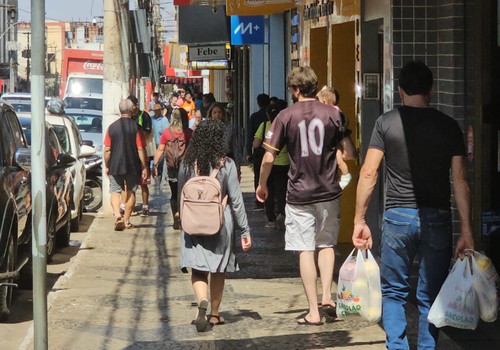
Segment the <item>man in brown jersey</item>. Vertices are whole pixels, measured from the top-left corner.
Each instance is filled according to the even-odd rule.
[[[304,325],[323,325],[319,310],[316,283],[318,266],[322,284],[322,303],[325,313],[334,313],[334,303],[331,298],[331,289],[334,261],[334,248],[337,242],[339,223],[339,199],[342,191],[338,182],[336,155],[337,145],[339,141],[341,120],[338,110],[330,106],[323,104],[316,99],[317,87],[317,78],[311,67],[299,67],[292,70],[288,77],[288,87],[295,104],[280,112],[265,136],[263,146],[266,150],[262,163],[259,184],[256,193],[259,200],[263,202],[268,195],[267,182],[275,157],[283,146],[287,146],[290,158],[289,179],[287,189],[285,249],[300,252],[300,274],[309,305],[309,313],[297,322]],[[316,268],[315,257],[316,250],[318,254],[318,264]]]

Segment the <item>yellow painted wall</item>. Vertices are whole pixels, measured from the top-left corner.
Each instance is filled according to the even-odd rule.
[[[339,106],[345,115],[349,122],[349,127],[353,132],[351,136],[355,144],[359,144],[355,138],[357,134],[356,110],[355,106],[356,102],[356,87],[355,78],[356,74],[355,65],[355,21],[332,25],[332,80],[334,88],[338,91],[340,95]],[[355,206],[356,188],[359,171],[359,167],[356,161],[347,161],[349,171],[353,178],[350,184],[343,192],[341,202],[341,226],[339,238],[339,242],[351,242]]]
[[[336,8],[336,13],[341,16],[355,16],[360,14],[360,6],[361,0],[335,0],[334,4]]]
[[[310,33],[310,66],[315,72],[317,76],[318,80],[318,89],[320,89],[327,84],[327,78],[328,72],[327,68],[328,48],[328,35],[326,27],[322,27],[318,28],[311,28]]]

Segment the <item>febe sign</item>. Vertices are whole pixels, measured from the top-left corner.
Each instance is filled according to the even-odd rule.
[[[265,44],[265,20],[264,16],[231,16],[231,44],[236,45]]]

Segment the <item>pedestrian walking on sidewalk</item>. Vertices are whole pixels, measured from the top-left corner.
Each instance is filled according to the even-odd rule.
[[[219,313],[225,281],[225,273],[238,271],[239,269],[234,252],[235,247],[234,233],[236,228],[240,234],[242,248],[246,253],[251,247],[251,238],[241,190],[239,184],[237,171],[235,163],[231,158],[226,157],[227,148],[224,136],[226,129],[224,122],[213,120],[206,120],[199,124],[192,138],[185,157],[179,171],[179,183],[180,189],[195,173],[194,167],[196,163],[199,175],[210,175],[213,169],[219,169],[217,178],[221,185],[222,198],[228,196],[227,205],[224,211],[224,223],[219,233],[209,236],[193,236],[183,232],[181,244],[181,268],[186,274],[191,267],[191,281],[198,305],[198,313],[194,322],[199,332],[209,330],[211,325],[219,325],[225,322]],[[211,312],[207,315],[209,289]]]
[[[154,134],[152,128],[152,122],[151,117],[148,112],[140,109],[138,99],[133,95],[129,95],[128,98],[134,105],[134,109],[131,113],[133,119],[138,123],[139,127],[145,134],[147,143],[146,148],[148,172],[151,175],[151,162],[154,156],[156,148],[154,138]],[[150,176],[146,179],[141,179],[140,183],[142,202],[142,207],[140,215],[143,217],[149,216],[149,189],[148,185],[152,182]]]
[[[170,203],[173,219],[173,228],[177,230],[180,229],[178,207],[178,176],[180,163],[185,154],[187,148],[189,144],[193,132],[188,126],[189,122],[187,112],[181,108],[177,108],[173,111],[169,127],[165,128],[160,139],[160,143],[157,148],[153,162],[153,176],[159,176],[159,162],[164,158],[163,172],[161,180],[161,184],[168,180],[171,193]]]
[[[256,190],[259,180],[260,171],[262,160],[265,150],[260,147],[253,147],[254,138],[258,129],[261,124],[269,121],[266,109],[270,102],[270,98],[269,95],[262,93],[257,96],[257,103],[259,107],[259,110],[250,115],[248,122],[247,138],[247,142],[246,146],[247,150],[247,160],[252,163],[254,176],[254,189]],[[264,205],[257,200],[255,200],[255,205],[253,209],[255,211],[261,211],[264,209]],[[261,140],[263,140],[262,136]]]
[[[412,61],[404,65],[399,76],[399,92],[403,106],[383,114],[376,121],[369,147],[360,174],[357,191],[356,209],[352,239],[355,246],[360,249],[369,249],[372,245],[371,232],[365,220],[366,211],[376,184],[380,166],[385,157],[386,191],[385,213],[383,217],[381,247],[381,273],[383,308],[382,320],[386,335],[386,345],[388,349],[409,349],[405,308],[410,288],[410,273],[415,255],[419,257],[419,275],[416,294],[419,312],[418,349],[436,349],[439,330],[427,320],[428,312],[448,274],[452,251],[451,187],[452,187],[460,221],[461,232],[454,253],[456,258],[463,257],[465,249],[473,249],[474,244],[470,222],[470,198],[466,164],[466,153],[462,131],[456,121],[438,110],[429,107],[433,83],[432,71],[423,63]],[[450,170],[453,185],[450,185]]]
[[[288,178],[288,174],[290,163],[287,147],[285,145],[276,156],[268,180],[268,196],[265,202],[265,210],[268,222],[265,226],[280,230],[284,230],[285,213],[286,197],[286,193]],[[280,112],[287,107],[287,102],[283,100],[278,100],[270,103],[266,108],[266,114],[270,120],[261,123],[254,135],[253,148],[256,149],[260,148],[264,151],[262,145],[265,135],[270,128],[272,123],[278,114]]]
[[[240,167],[241,159],[239,148],[236,142],[236,138],[234,135],[234,126],[230,120],[228,120],[228,115],[225,108],[223,104],[216,102],[212,104],[212,105],[208,113],[207,119],[212,119],[222,121],[226,127],[226,131],[224,137],[226,141],[227,147],[227,156],[233,159],[236,165],[238,172],[239,179],[241,175]]]
[[[118,231],[133,227],[129,220],[133,209],[135,205],[135,192],[140,181],[149,178],[149,168],[147,164],[146,143],[146,137],[135,120],[131,118],[131,113],[134,109],[133,102],[128,99],[119,102],[119,109],[121,114],[121,118],[112,123],[107,130],[103,141],[104,147],[104,160],[106,168],[106,173],[109,177],[110,183],[110,199],[115,217],[115,230]],[[121,193],[126,192],[125,199],[125,207],[123,219],[120,211]]]
[[[339,227],[339,203],[341,192],[337,172],[336,153],[340,136],[341,119],[338,110],[333,107],[323,104],[316,99],[317,87],[317,76],[310,67],[299,67],[293,69],[288,76],[288,88],[294,101],[298,102],[279,113],[266,134],[263,146],[266,150],[262,163],[259,185],[257,189],[257,197],[261,202],[265,201],[268,195],[267,181],[277,154],[286,144],[290,158],[290,167],[287,191],[285,249],[299,252],[300,273],[309,305],[309,311],[298,323],[304,325],[323,325],[318,306],[317,287],[317,266],[319,270],[322,284],[322,305],[325,312],[334,314],[334,305],[331,294],[334,260],[334,248],[337,243]],[[315,256],[316,249],[318,257],[316,267]]]

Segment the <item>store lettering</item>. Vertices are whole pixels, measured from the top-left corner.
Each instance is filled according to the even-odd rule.
[[[86,61],[83,66],[83,68],[86,70],[98,71],[102,71],[104,70],[104,66],[103,63]]]
[[[204,56],[217,55],[218,53],[218,49],[204,48],[198,48],[197,50],[197,54],[200,56]]]
[[[474,322],[474,318],[469,316],[451,313],[448,311],[446,312],[445,313],[445,317],[448,319],[462,324],[467,323],[473,324]]]

